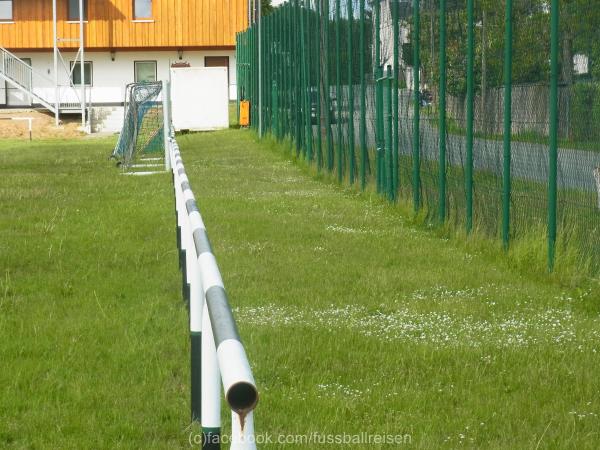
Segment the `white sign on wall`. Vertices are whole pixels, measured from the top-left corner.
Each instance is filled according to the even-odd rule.
[[[204,68],[196,67],[184,67],[182,68],[171,68],[171,94],[172,120],[175,130],[194,130],[199,131],[229,128],[228,96],[228,80],[227,67],[217,67]]]

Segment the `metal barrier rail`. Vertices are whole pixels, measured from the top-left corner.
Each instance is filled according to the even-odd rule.
[[[253,411],[258,401],[258,393],[245,350],[241,342],[216,260],[213,254],[206,230],[187,176],[177,142],[171,132],[168,142],[168,160],[172,169],[177,223],[177,241],[180,252],[180,266],[182,270],[184,299],[189,302],[191,353],[191,420],[200,422],[202,427],[203,450],[220,449],[221,440],[221,408],[220,391],[222,382],[225,398],[232,412],[230,448],[238,450],[256,449],[254,436]]]

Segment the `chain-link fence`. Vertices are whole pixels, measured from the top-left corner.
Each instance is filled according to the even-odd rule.
[[[428,220],[439,223],[450,221],[470,233],[474,230],[499,238],[507,249],[514,240],[540,242],[547,238],[548,265],[551,270],[556,259],[575,256],[583,266],[597,273],[600,265],[600,9],[597,0],[465,0],[368,1],[364,0],[290,0],[237,37],[238,98],[251,100],[252,127],[294,143],[295,151],[324,171],[332,172],[342,181],[365,188],[370,182],[391,201],[402,199],[412,202],[416,211],[425,211]]]

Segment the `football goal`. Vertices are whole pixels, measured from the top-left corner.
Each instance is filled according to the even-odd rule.
[[[123,127],[111,156],[125,169],[130,168],[137,159],[154,154],[158,157],[164,155],[165,145],[164,125],[165,121],[165,104],[163,100],[167,95],[163,82],[146,82],[144,83],[133,83],[126,86],[124,117]]]

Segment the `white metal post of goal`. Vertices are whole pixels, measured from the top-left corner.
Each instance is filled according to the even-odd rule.
[[[236,450],[247,450],[256,449],[253,419],[253,411],[258,401],[258,393],[245,350],[241,342],[216,260],[213,254],[206,230],[187,176],[177,142],[171,128],[165,128],[168,161],[164,161],[172,168],[177,224],[177,239],[180,252],[180,266],[182,270],[184,300],[189,301],[189,318],[191,349],[191,421],[201,422],[202,431],[202,450],[221,449],[221,384],[232,415],[230,448]]]

